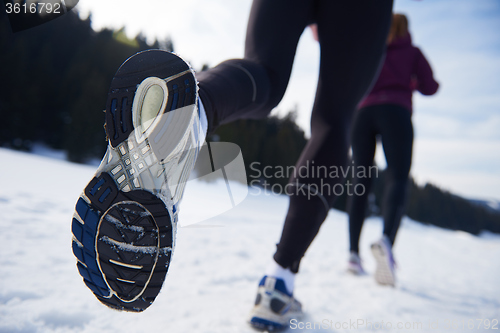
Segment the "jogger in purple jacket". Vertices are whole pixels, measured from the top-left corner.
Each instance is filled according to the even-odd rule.
[[[404,210],[406,200],[408,177],[411,165],[413,136],[413,129],[411,120],[412,108],[412,92],[417,90],[424,95],[436,94],[439,84],[433,79],[432,69],[421,51],[411,43],[411,37],[408,31],[407,18],[401,14],[394,14],[389,35],[386,58],[378,78],[371,91],[360,103],[352,125],[351,142],[355,170],[367,169],[373,165],[376,144],[379,137],[382,143],[387,163],[382,211],[384,222],[383,238],[371,247],[377,262],[375,278],[380,284],[394,285],[395,281],[392,248]],[[356,195],[351,197],[348,209],[349,216],[350,248],[349,271],[357,274],[364,273],[359,258],[359,239],[366,212],[367,202],[371,181],[367,176],[353,179],[355,185],[362,184],[365,190],[363,195]]]

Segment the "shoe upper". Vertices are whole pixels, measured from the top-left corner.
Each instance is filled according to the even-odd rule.
[[[286,288],[285,283],[282,279],[268,276],[264,276],[260,281],[254,307],[250,314],[250,324],[257,329],[263,329],[271,331],[283,330],[288,327],[290,320],[302,316],[302,306]]]
[[[361,264],[361,260],[358,254],[354,252],[350,252],[349,261],[349,263],[356,264]]]
[[[360,257],[359,256],[356,252],[350,252],[350,254],[348,262],[348,271],[356,275],[361,275],[365,274],[365,271],[362,266]]]
[[[392,250],[392,245],[389,239],[386,235],[383,235],[381,239],[380,239],[378,243],[383,247],[387,256],[392,269],[394,269],[396,265]]]

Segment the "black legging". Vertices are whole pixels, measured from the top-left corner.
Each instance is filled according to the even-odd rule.
[[[390,24],[392,0],[254,0],[249,19],[246,38],[244,59],[229,60],[199,75],[200,96],[206,109],[211,133],[218,125],[242,118],[264,118],[281,101],[288,83],[299,38],[308,24],[317,23],[321,50],[320,72],[316,96],[311,118],[311,137],[298,162],[297,167],[311,165],[313,161],[315,166],[342,166],[346,165],[351,116],[357,104],[368,89],[376,73],[384,53],[386,38]],[[317,233],[327,214],[327,209],[337,197],[333,194],[309,197],[299,192],[290,196],[290,203],[281,238],[274,257],[281,266],[297,271],[300,260]],[[319,184],[321,179],[317,177],[297,177],[290,180],[304,184]],[[322,179],[332,186],[343,181],[339,178]]]
[[[385,178],[384,196],[382,204],[382,210],[384,222],[384,228],[383,232],[393,244],[403,215],[407,192],[408,177],[411,165],[413,137],[413,130],[410,111],[402,106],[394,105],[376,105],[363,108],[356,113],[352,126],[352,147],[355,170],[367,169],[373,165],[375,151],[378,136],[380,135],[387,163]],[[365,187],[364,195],[351,197],[350,203],[348,208],[349,216],[350,250],[359,253],[359,239],[366,212],[367,201],[372,179],[365,177],[353,179],[355,184],[361,184]]]

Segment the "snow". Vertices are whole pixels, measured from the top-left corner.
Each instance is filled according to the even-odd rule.
[[[159,249],[154,246],[137,246],[126,243],[116,241],[105,236],[99,239],[106,243],[123,251],[124,251],[147,254],[152,254],[161,253],[165,254],[171,252],[172,249],[170,247],[166,247]]]
[[[208,196],[213,204],[224,182],[203,183],[196,181],[189,184],[187,190],[196,198],[182,202],[180,220],[185,221],[179,229],[172,263],[164,286],[153,305],[142,313],[117,312],[102,305],[84,285],[76,267],[76,261],[71,250],[71,221],[76,200],[95,171],[95,167],[75,164],[49,157],[0,149],[0,332],[218,332],[253,332],[246,323],[248,313],[253,303],[258,282],[273,252],[280,233],[288,202],[286,198],[263,193],[257,196],[252,190],[242,203],[225,213],[200,223],[189,223],[200,218],[207,206],[203,199]],[[347,219],[345,214],[332,210],[303,261],[296,282],[295,296],[303,303],[307,315],[294,327],[316,324],[316,329],[290,329],[291,332],[345,331],[349,330],[376,331],[382,321],[394,325],[392,331],[442,331],[469,332],[468,325],[475,325],[475,331],[489,331],[479,319],[490,320],[490,327],[500,328],[500,235],[485,233],[479,237],[420,224],[404,218],[395,249],[395,256],[399,267],[397,288],[377,286],[371,275],[355,277],[345,272],[348,255]],[[369,244],[380,237],[382,226],[379,217],[366,220],[361,242],[361,254],[366,271],[373,273],[375,263],[369,251]],[[396,329],[399,322],[404,329]]]

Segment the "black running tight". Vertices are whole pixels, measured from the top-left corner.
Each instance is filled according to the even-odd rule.
[[[235,59],[224,62],[214,68],[199,74],[200,96],[206,109],[210,133],[219,125],[238,119],[266,117],[281,100],[287,87],[299,38],[307,25],[317,22],[321,51],[319,80],[311,118],[311,137],[296,166],[310,168],[314,161],[314,167],[345,166],[347,158],[349,131],[352,114],[361,98],[368,90],[382,60],[391,17],[392,0],[254,0],[248,22],[244,59]],[[319,230],[336,195],[331,192],[312,194],[301,189],[290,194],[290,205],[279,244],[274,258],[281,266],[297,271],[300,260]],[[298,177],[292,177],[291,181],[309,188],[323,184],[333,186],[343,182],[339,177]]]
[[[384,195],[382,205],[382,213],[384,221],[384,228],[383,232],[393,244],[404,212],[407,190],[408,177],[411,165],[413,137],[413,130],[410,111],[402,106],[394,105],[375,105],[360,109],[355,116],[352,127],[352,147],[355,169],[364,168],[366,169],[373,165],[375,151],[378,136],[380,136],[387,163],[385,178]],[[349,215],[350,251],[359,252],[359,239],[366,212],[368,196],[372,179],[366,177],[354,178],[354,184],[362,184],[365,189],[364,195],[351,197],[348,209]]]

